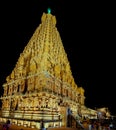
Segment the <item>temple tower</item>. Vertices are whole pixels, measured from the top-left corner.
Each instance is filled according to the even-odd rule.
[[[0,98],[2,102],[2,116],[0,120],[4,121],[9,118],[12,122],[18,125],[23,125],[29,127],[33,127],[40,128],[41,122],[42,120],[46,128],[52,126],[66,126],[67,116],[67,108],[71,108],[70,109],[75,116],[81,114],[81,108],[84,107],[84,100],[85,98],[84,93],[84,89],[76,84],[73,77],[68,59],[59,33],[56,27],[56,17],[50,13],[50,9],[47,13],[43,13],[41,19],[41,23],[36,29],[33,35],[30,39],[28,43],[25,47],[23,51],[20,55],[18,60],[14,68],[10,74],[6,78],[6,83],[3,84],[4,92],[2,97]]]

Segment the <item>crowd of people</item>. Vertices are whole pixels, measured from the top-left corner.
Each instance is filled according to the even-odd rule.
[[[3,124],[3,130],[9,130],[10,124],[11,124],[9,119],[8,121],[7,119],[6,123]]]
[[[83,125],[86,130],[116,130],[115,126],[113,122],[109,120],[105,120],[101,121],[97,120],[91,120],[83,122]]]

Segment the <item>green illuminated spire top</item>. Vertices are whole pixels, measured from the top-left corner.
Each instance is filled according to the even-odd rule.
[[[48,8],[47,10],[48,14],[51,14],[51,8]]]

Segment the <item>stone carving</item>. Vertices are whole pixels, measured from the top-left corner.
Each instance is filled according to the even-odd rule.
[[[27,90],[29,91],[33,91],[34,89],[34,80],[35,82],[34,77],[30,77],[27,81],[27,86],[28,86]]]
[[[33,106],[35,107],[39,107],[39,101],[38,97],[35,97],[33,100]]]
[[[36,71],[37,66],[35,60],[30,60],[30,70],[31,74],[35,73]]]
[[[53,99],[51,98],[49,98],[48,101],[48,108],[52,108],[53,106],[53,102],[52,104]]]
[[[11,100],[11,110],[16,110],[17,100],[17,98],[15,98]]]
[[[36,113],[40,113],[47,112],[43,110],[47,110],[49,115],[48,117],[55,115],[58,110],[59,112],[62,104],[63,107],[70,106],[74,112],[75,111],[78,103],[78,106],[84,105],[84,89],[82,88],[75,89],[77,88],[77,86],[72,75],[69,62],[61,40],[60,35],[56,27],[56,17],[50,14],[47,14],[43,13],[41,20],[42,23],[40,25],[35,31],[24,50],[20,55],[15,67],[12,71],[10,75],[6,77],[6,82],[4,85],[4,94],[2,98],[1,97],[2,103],[2,110],[13,110],[14,112],[13,114],[19,110],[19,114],[23,113],[28,115],[28,112],[32,111],[33,115],[35,115],[35,117],[28,117],[30,121],[34,119],[33,118],[37,117],[38,119],[42,119],[42,117],[41,117],[36,116]],[[19,117],[18,116],[17,114],[15,118]],[[9,111],[6,111],[5,115]],[[25,119],[25,115],[23,118]],[[56,114],[59,115],[59,113]],[[51,113],[52,110],[52,115]]]
[[[35,78],[35,90],[39,90],[40,86],[39,85],[39,77],[37,75]]]
[[[47,103],[46,102],[46,97],[42,97],[41,104],[40,104],[42,108],[46,108]]]
[[[7,91],[8,87],[6,85],[4,88],[4,96],[8,95],[7,94]]]
[[[2,109],[5,110],[3,109],[8,110],[9,110],[10,106],[10,103],[8,99],[4,99],[3,102],[3,103]]]
[[[18,91],[23,92],[24,92],[25,86],[25,80],[21,80],[20,83],[20,90]]]

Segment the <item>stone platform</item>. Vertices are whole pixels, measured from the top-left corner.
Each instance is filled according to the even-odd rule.
[[[27,128],[22,126],[12,125],[11,125],[9,129],[10,130],[39,130],[41,129],[33,128]],[[49,128],[46,130],[77,130],[77,128],[67,128],[62,127],[58,128]],[[2,130],[2,124],[0,124],[0,130]]]

